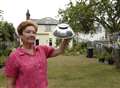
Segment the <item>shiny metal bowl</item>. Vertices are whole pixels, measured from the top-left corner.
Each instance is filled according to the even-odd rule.
[[[53,33],[54,36],[58,38],[65,38],[63,39],[73,38],[75,34],[72,29],[68,24],[62,23],[63,24],[58,24],[54,30]]]

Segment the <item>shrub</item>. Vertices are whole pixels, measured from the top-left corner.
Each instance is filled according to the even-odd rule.
[[[3,50],[1,50],[0,55],[0,56],[4,55],[2,56],[8,56],[12,50],[11,48],[7,48]]]
[[[1,57],[0,55],[0,65],[4,65],[6,58],[3,54]]]
[[[79,44],[74,44],[72,48],[69,48],[65,49],[65,53],[63,54],[68,55],[77,55],[84,54],[86,52],[87,44],[85,43],[77,43]]]

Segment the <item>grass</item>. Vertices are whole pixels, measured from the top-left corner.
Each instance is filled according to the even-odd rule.
[[[120,88],[120,71],[118,70],[113,66],[98,63],[96,59],[88,59],[83,56],[58,56],[60,57],[56,57],[50,60],[49,58],[49,60],[48,69],[49,67],[48,72],[49,84],[49,88]]]
[[[0,69],[0,88],[7,88],[5,87],[6,85],[6,80],[3,73],[3,69]]]
[[[102,64],[98,63],[96,59],[89,59],[83,56],[57,56],[59,57],[52,58],[48,60],[48,74],[49,84],[49,88],[120,88],[120,70],[118,70],[112,65]],[[6,81],[2,73],[0,71],[0,88],[6,88],[4,87],[6,83],[5,83]]]

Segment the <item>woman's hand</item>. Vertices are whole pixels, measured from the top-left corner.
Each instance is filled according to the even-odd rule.
[[[61,49],[63,53],[64,51],[64,49],[68,47],[66,46],[68,46],[71,39],[70,38],[68,39],[63,39],[60,45],[60,49]]]
[[[65,49],[66,47],[67,49],[67,45],[68,46],[71,39],[71,38],[67,39],[63,39],[60,44],[59,48],[55,49],[51,56],[52,57],[56,56],[63,53]]]

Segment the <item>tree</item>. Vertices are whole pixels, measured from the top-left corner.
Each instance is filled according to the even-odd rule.
[[[120,30],[120,1],[118,0],[102,0],[94,2],[97,3],[97,4],[94,9],[96,14],[95,15],[95,21],[99,22],[106,30],[106,31],[110,33],[117,32]]]
[[[13,25],[14,24],[9,23],[5,21],[4,23],[4,21],[0,21],[0,29],[1,37],[2,41],[11,41],[12,42],[16,40],[16,36],[15,29]]]
[[[120,30],[120,0],[80,0],[75,2],[77,3],[74,6],[72,2],[69,3],[67,8],[64,10],[59,10],[59,12],[58,12],[62,18],[63,23],[64,22],[68,22],[72,27],[75,31],[87,32],[91,32],[89,31],[94,30],[94,26],[93,28],[95,22],[97,22],[103,26],[107,32],[111,33],[116,32]]]
[[[17,37],[15,30],[15,29],[12,23],[9,23],[5,21],[0,21],[0,56],[2,55],[6,56],[9,55],[10,52],[12,48],[14,48],[18,46]]]
[[[88,0],[83,0],[79,1],[76,1],[76,5],[72,5],[74,4],[71,2],[69,3],[67,8],[64,10],[61,9],[58,11],[59,15],[63,18],[59,19],[63,21],[61,22],[67,22],[69,25],[70,23],[70,25],[75,32],[81,32],[79,31],[86,33],[88,33],[95,30],[94,25],[94,19],[92,19],[94,16],[94,12],[90,5],[86,3]]]
[[[3,12],[2,9],[1,11],[0,9],[0,18],[3,19],[3,14],[2,16]]]

